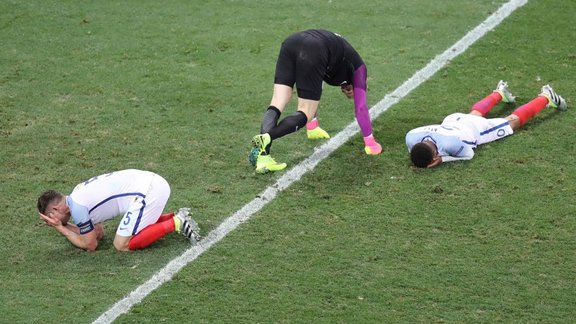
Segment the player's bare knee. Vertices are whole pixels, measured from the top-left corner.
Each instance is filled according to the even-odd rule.
[[[505,118],[509,123],[512,129],[516,129],[521,127],[522,126],[520,118],[516,115],[515,114],[511,114]]]

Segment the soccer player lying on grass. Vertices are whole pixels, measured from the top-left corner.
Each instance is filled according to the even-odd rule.
[[[364,137],[365,153],[372,155],[380,154],[382,149],[373,136],[371,123],[366,100],[366,91],[367,69],[361,57],[349,43],[339,35],[325,30],[308,30],[290,35],[282,44],[276,65],[273,94],[270,105],[264,115],[261,125],[260,134],[253,137],[252,142],[253,147],[249,156],[250,163],[256,167],[256,173],[264,173],[282,170],[286,167],[286,163],[277,163],[270,155],[270,148],[273,140],[294,132],[306,126],[308,138],[313,139],[329,138],[329,134],[319,127],[316,117],[317,110],[321,96],[323,82],[333,86],[340,86],[345,96],[354,100],[355,115]],[[291,98],[294,85],[296,85],[298,100],[297,112],[286,117],[278,123],[278,119]]]
[[[129,169],[97,176],[77,185],[70,195],[66,196],[54,190],[48,190],[39,197],[37,205],[40,217],[43,221],[64,236],[76,247],[89,251],[95,251],[99,241],[103,238],[104,234],[102,223],[117,216],[122,215],[113,243],[116,249],[120,251],[126,251],[144,248],[170,232],[179,232],[194,242],[199,239],[199,230],[195,221],[189,217],[187,208],[181,208],[175,213],[161,214],[170,195],[170,187],[166,180],[153,172]],[[74,224],[68,223],[71,217]]]
[[[502,101],[509,103],[514,102],[515,98],[510,92],[506,82],[500,81],[497,86],[496,90],[473,106],[468,114],[456,113],[447,116],[440,125],[431,125],[419,127],[408,132],[406,136],[406,141],[412,162],[416,167],[425,168],[432,168],[444,162],[473,159],[474,149],[479,145],[497,140],[513,134],[513,130],[522,126],[546,107],[556,108],[564,111],[567,107],[566,101],[560,96],[548,85],[543,86],[538,97],[516,109],[508,116],[504,118],[485,118],[492,108]]]

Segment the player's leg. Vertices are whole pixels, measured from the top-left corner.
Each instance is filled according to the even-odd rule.
[[[137,234],[131,237],[128,241],[128,250],[135,250],[140,249],[146,247],[155,242],[167,234],[175,231],[176,227],[174,219],[170,219],[162,222],[158,222],[154,224],[149,225],[143,229]],[[116,245],[116,238],[115,240],[115,247]]]
[[[292,95],[293,87],[295,83],[295,64],[291,57],[291,47],[295,45],[293,41],[286,40],[282,45],[276,64],[276,68],[274,81],[273,94],[270,104],[263,117],[260,130],[260,134],[255,135],[252,139],[252,147],[247,160],[256,167],[258,159],[263,160],[271,160],[271,157],[259,158],[270,154],[272,140],[268,134],[269,131],[276,127],[281,114],[290,100]],[[275,168],[279,170],[286,168],[280,165]]]
[[[157,223],[159,223],[168,220],[172,219],[175,215],[175,212],[169,212],[171,213],[166,213],[161,215],[156,222]]]
[[[284,111],[285,107],[290,101],[292,95],[293,89],[291,85],[279,84],[274,84],[273,89],[273,95],[269,107],[274,107],[281,113]]]
[[[442,123],[443,126],[449,127],[453,124],[459,124],[461,140],[472,144],[480,145],[500,139],[513,134],[513,130],[508,120],[504,118],[487,118],[471,114],[454,113],[446,117]]]
[[[277,110],[278,116],[274,119],[278,120],[279,115],[284,111],[285,107],[289,102],[291,98],[294,86],[296,82],[296,74],[297,64],[294,58],[294,54],[300,46],[300,41],[301,35],[293,35],[282,43],[276,63],[275,69],[273,93],[269,108],[273,107]],[[275,122],[273,125],[264,125],[264,121],[263,124],[261,133],[267,133],[269,129],[275,126]]]
[[[513,114],[506,117],[510,122],[514,129],[518,128],[523,126],[526,122],[534,117],[549,104],[549,99],[544,96],[538,96],[529,102],[519,107],[511,113]]]
[[[144,228],[137,234],[131,237],[128,242],[128,250],[137,250],[146,247],[155,242],[169,233],[176,232],[181,234],[196,243],[200,238],[198,225],[192,218],[188,217],[188,212],[185,208],[181,209],[170,218],[163,221],[159,221]],[[186,213],[181,211],[186,210]]]
[[[283,42],[277,59],[276,64],[274,79],[273,93],[271,101],[262,121],[261,126],[260,134],[268,133],[271,129],[275,127],[280,116],[291,99],[294,85],[296,81],[296,64],[293,58],[295,48],[299,46],[298,36],[297,35],[288,39]]]
[[[270,171],[277,171],[285,169],[287,164],[276,162],[269,154],[271,145],[273,140],[294,132],[305,126],[308,121],[312,119],[315,114],[322,91],[322,81],[325,70],[325,60],[318,48],[323,46],[318,40],[308,39],[304,36],[298,34],[288,39],[283,43],[276,68],[275,84],[290,86],[296,85],[298,94],[298,111],[284,118],[275,126],[271,128],[265,133],[257,135],[252,140],[253,147],[249,159],[251,163],[255,163],[257,173],[266,173]],[[259,154],[254,158],[257,150]],[[280,104],[282,101],[274,102]]]
[[[483,118],[479,118],[473,122],[477,123],[476,128],[480,130],[479,137],[477,140],[477,145],[480,145],[498,140],[513,134],[513,128],[509,120],[505,118],[493,118],[489,119]]]
[[[313,119],[317,108],[320,101],[298,98],[298,111],[285,118],[275,127],[268,132],[272,140],[280,138],[291,133],[295,132],[304,127],[309,120]]]
[[[253,139],[254,152],[251,152],[251,155],[256,155],[252,158],[256,159],[258,154],[262,154],[264,155],[269,154],[272,142],[272,139],[262,139],[263,135],[268,133],[277,126],[279,117],[292,96],[292,88],[293,87],[281,84],[274,84],[274,89],[273,96],[270,105],[264,115],[261,125],[260,134],[255,136]]]
[[[163,210],[170,195],[170,188],[166,180],[157,175],[153,177],[151,185],[149,190],[146,194],[146,198],[142,197],[138,197],[132,204],[120,222],[114,241],[114,246],[121,251],[125,251],[139,249],[147,246],[151,244],[168,233],[175,231],[175,224],[174,217],[161,222],[157,222]]]
[[[278,77],[278,67],[275,83],[283,83],[280,81],[292,81],[296,86],[298,97],[298,111],[286,117],[275,127],[268,132],[272,140],[279,138],[303,128],[308,122],[313,120],[316,114],[322,91],[323,80],[326,70],[327,55],[325,45],[319,40],[313,37],[297,36],[297,42],[295,42],[291,52],[292,57],[292,74],[290,79]]]
[[[288,102],[290,101],[292,93],[292,87],[287,85],[281,84],[274,84],[273,96],[270,104],[268,108],[263,117],[261,125],[260,134],[264,134],[269,132],[273,128],[277,125],[278,120]]]
[[[515,101],[515,97],[511,93],[506,82],[501,80],[498,84],[495,90],[490,94],[481,100],[474,104],[471,109],[470,114],[481,116],[486,116],[491,110],[495,106],[502,101],[506,103],[512,103]]]
[[[284,163],[277,163],[270,155],[270,149],[272,141],[288,134],[292,133],[305,126],[308,120],[308,116],[306,112],[312,112],[312,117],[319,102],[314,103],[310,100],[306,100],[303,110],[301,110],[301,100],[299,97],[299,110],[283,119],[276,126],[272,128],[266,133],[257,135],[253,137],[252,142],[253,147],[249,159],[255,163],[257,173],[266,173],[272,171],[279,171],[284,169],[287,165]],[[259,152],[256,156],[255,152]]]
[[[534,99],[518,108],[509,116],[507,118],[510,122],[513,128],[517,128],[522,126],[529,120],[534,117],[545,108],[548,107],[556,108],[560,110],[565,110],[567,106],[565,100],[552,89],[549,85],[544,85],[538,97],[534,98]]]
[[[274,93],[271,105],[278,107],[281,113],[290,99],[292,92],[292,86],[296,84],[298,95],[298,111],[284,118],[278,123],[274,125],[270,123],[264,127],[262,127],[261,134],[269,133],[270,137],[270,143],[274,140],[296,131],[302,128],[315,117],[322,90],[323,77],[325,68],[323,58],[318,56],[316,48],[320,45],[313,41],[304,46],[296,44],[290,53],[296,53],[296,57],[290,57],[282,51],[276,68]],[[269,149],[265,149],[266,153],[269,153]]]

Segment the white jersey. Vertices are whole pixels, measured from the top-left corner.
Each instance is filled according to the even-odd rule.
[[[428,140],[434,142],[438,150],[438,154],[442,157],[443,162],[458,160],[466,160],[471,159],[474,155],[474,149],[479,145],[499,139],[514,133],[506,119],[502,118],[495,118],[489,119],[471,114],[455,113],[446,117],[440,125],[431,125],[419,127],[408,132],[406,136],[406,143],[409,152],[415,144]]]
[[[134,213],[133,219],[138,218],[131,226],[130,230],[138,231],[139,224],[146,207],[154,207],[146,205],[146,198],[151,189],[154,178],[159,178],[165,182],[161,177],[152,172],[132,169],[127,169],[97,176],[77,185],[66,200],[73,220],[83,234],[91,231],[95,225],[120,215],[127,215],[130,219],[130,213]],[[168,193],[160,209],[162,209],[169,195],[169,186]],[[149,197],[148,201],[152,202],[154,197]],[[156,218],[161,215],[157,213]]]

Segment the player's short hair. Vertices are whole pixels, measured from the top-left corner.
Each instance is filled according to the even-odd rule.
[[[49,190],[43,193],[42,193],[38,199],[37,206],[39,212],[43,214],[45,214],[45,212],[49,204],[57,202],[64,198],[63,194],[54,190]]]
[[[422,142],[416,144],[411,148],[410,153],[410,157],[412,162],[416,167],[423,168],[427,167],[433,160],[434,154],[433,149],[428,145]]]

